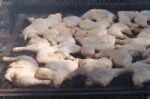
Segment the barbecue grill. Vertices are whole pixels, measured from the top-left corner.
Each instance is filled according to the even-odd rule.
[[[18,88],[13,85],[9,83],[4,79],[4,75],[7,69],[8,64],[1,62],[0,67],[0,99],[21,99],[46,99],[44,98],[53,99],[146,99],[150,93],[150,83],[145,83],[143,88],[137,88],[132,84],[131,77],[129,74],[124,74],[113,80],[108,87],[104,88],[94,85],[96,86],[87,86],[85,85],[86,77],[82,76],[72,78],[71,80],[65,80],[61,87],[56,89],[51,86],[50,87],[46,86],[40,86],[25,88]],[[25,54],[34,56],[34,54],[29,53],[25,52],[19,53],[16,54],[11,52],[12,47],[14,46],[25,45],[26,43],[19,35],[24,27],[28,25],[28,21],[27,23],[25,16],[17,16],[22,13],[27,14],[44,14],[60,12],[64,14],[67,14],[80,15],[87,11],[88,10],[93,8],[97,8],[106,9],[114,13],[119,10],[150,10],[150,1],[146,0],[11,0],[10,3],[9,7],[10,17],[10,26],[13,31],[12,32],[12,36],[6,45],[6,49],[3,53],[3,55],[7,55],[16,56],[21,54]]]

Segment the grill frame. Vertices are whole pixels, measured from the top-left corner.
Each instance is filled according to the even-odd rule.
[[[95,99],[94,96],[99,97],[103,97],[102,99],[110,95],[108,99],[111,99],[111,95],[116,95],[116,97],[120,95],[121,96],[131,96],[135,97],[131,99],[140,99],[136,96],[139,95],[139,97],[145,97],[141,99],[145,99],[146,96],[150,95],[150,86],[149,86],[142,88],[120,88],[116,89],[112,88],[71,88],[65,89],[61,88],[57,89],[51,88],[35,88],[37,89],[31,88],[19,88],[13,87],[15,88],[9,88],[6,83],[6,87],[5,88],[5,84],[2,88],[0,84],[0,96],[2,96],[2,98],[6,96],[8,96],[8,99],[11,99],[11,96],[15,96],[13,97],[20,96],[33,96],[31,97],[44,96],[49,98],[53,98],[51,97],[57,98],[57,96],[65,96],[69,99],[72,97],[79,96],[83,97],[86,96],[93,96],[93,97]],[[104,8],[109,10],[114,12],[118,10],[143,10],[147,9],[150,10],[150,1],[149,3],[139,4],[129,4],[128,8],[126,8],[127,4],[121,4],[123,5],[117,4],[116,4],[108,7],[108,4],[102,5],[79,5],[72,6],[70,5],[60,5],[54,6],[56,5],[46,6],[44,4],[42,10],[37,10],[37,12],[28,11],[32,8],[35,7],[34,9],[39,8],[37,5],[31,7],[28,7],[32,5],[26,6],[28,10],[24,11],[23,9],[24,7],[23,6],[21,7],[20,5],[15,7],[14,9],[12,5],[11,4],[10,8],[12,7],[13,8],[11,13],[14,12],[13,15],[14,16],[21,13],[53,13],[58,12],[65,13],[65,12],[73,14],[77,14],[78,11],[80,14],[92,8]],[[17,37],[21,33],[22,27],[24,23],[25,19],[25,17],[19,17],[19,19],[17,19],[17,21],[12,33],[12,36],[6,45],[6,49],[3,53],[2,55],[9,55],[11,52],[12,47],[15,45]],[[3,72],[4,69],[6,65],[7,64],[3,63],[1,64],[0,65],[0,72]],[[47,7],[55,9],[56,10],[48,10]],[[82,9],[82,11],[79,11],[79,9]],[[120,99],[121,98],[114,98],[116,99]],[[42,11],[45,9],[46,9],[46,11]],[[60,98],[63,99],[67,99],[65,98]],[[123,98],[121,99],[126,99],[127,98]],[[70,7],[70,9],[67,8]],[[1,77],[3,76],[1,75],[0,75]],[[147,1],[149,0],[144,0]],[[33,98],[28,98],[31,99]],[[73,98],[76,99],[78,98]]]
[[[144,94],[149,95],[150,93],[150,85],[146,86],[142,88],[136,88],[132,86],[133,87],[124,87],[122,86],[117,88],[116,86],[114,87],[111,86],[106,88],[97,87],[99,88],[93,87],[88,87],[74,88],[70,87],[66,89],[67,88],[59,88],[57,89],[50,87],[51,88],[45,87],[44,88],[40,87],[22,88],[12,87],[8,84],[10,83],[3,83],[5,84],[0,84],[0,96],[34,96],[38,95],[41,96],[69,96],[77,96],[79,95],[84,96],[90,95],[88,96],[97,95],[133,95]],[[11,54],[11,50],[14,45],[20,42],[17,42],[17,39],[23,28],[26,21],[26,16],[20,16],[13,31],[12,36],[6,45],[6,49],[3,53],[3,54],[1,55],[6,56]],[[0,64],[0,70],[1,74],[0,75],[3,79],[4,81],[4,74],[7,68],[6,66],[9,66],[5,63],[1,63],[3,64]]]

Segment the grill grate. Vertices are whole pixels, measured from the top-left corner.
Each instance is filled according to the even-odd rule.
[[[93,96],[89,95],[83,96],[82,95],[76,96],[69,96],[71,95],[65,96],[14,96],[12,97],[13,96],[4,97],[6,96],[0,97],[2,99],[147,99],[145,98],[149,95],[144,94],[146,95],[140,94],[133,94],[131,95],[116,95],[118,96],[114,95],[91,95]]]
[[[149,91],[150,89],[150,83],[146,83],[144,88],[135,88],[131,80],[131,75],[127,74],[120,75],[120,76],[112,81],[108,87],[104,88],[101,87],[97,85],[91,86],[87,86],[85,85],[86,77],[82,76],[74,77],[73,79],[64,81],[64,82],[60,88],[56,89],[52,86],[48,87],[49,86],[38,86],[26,88],[18,88],[13,85],[5,80],[4,77],[6,71],[9,64],[3,63],[2,71],[0,74],[0,90],[1,88],[3,93],[3,89],[5,89],[8,95],[8,92],[17,94],[19,93],[23,93],[20,95],[28,94],[26,95],[31,95],[32,92],[32,99],[37,99],[34,95],[60,95],[68,95],[63,97],[65,98],[60,98],[61,99],[82,99],[81,97],[89,99],[99,99],[100,96],[100,99],[112,99],[112,97],[115,99],[145,99],[140,97],[145,97],[146,95],[150,93]],[[26,45],[27,42],[24,42],[23,38],[22,38],[18,36],[15,41],[14,46],[22,46]],[[10,55],[13,56],[22,55],[24,54],[35,57],[36,56],[32,53],[27,52],[15,53],[10,52]],[[55,97],[48,96],[44,96],[46,99],[46,97],[50,99],[57,98],[55,99],[59,98],[59,97],[53,96]],[[27,22],[24,22],[22,26],[23,26],[22,29],[23,27],[28,25]],[[37,97],[40,99],[43,97]],[[96,96],[91,96],[91,95],[95,95]],[[9,96],[8,99],[10,99]],[[31,98],[30,96],[29,99]],[[111,98],[110,96],[111,94]],[[59,96],[61,97],[63,96]],[[28,99],[28,97],[26,98]],[[11,99],[13,99],[12,97]],[[50,93],[52,94],[49,94]]]

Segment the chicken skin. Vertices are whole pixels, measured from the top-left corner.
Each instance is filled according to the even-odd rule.
[[[49,18],[43,19],[44,18],[39,18],[35,19],[32,17],[28,19],[31,23],[31,24],[24,29],[23,32],[24,39],[27,40],[29,37],[29,39],[37,35],[42,35],[46,33],[49,29],[50,28],[51,28],[57,24],[59,24],[62,20],[62,15],[59,13],[55,13],[57,14],[52,14],[47,17]]]
[[[130,11],[118,11],[117,16],[118,14],[119,19],[119,23],[121,23],[125,24],[129,26],[133,26],[135,24],[131,21],[135,19],[135,18],[139,13],[140,12]]]
[[[65,79],[67,79],[69,75],[75,71],[78,67],[78,60],[70,61],[72,60],[59,60],[55,61],[52,61],[45,65],[45,67],[41,68],[38,69],[35,75],[35,77],[40,79],[49,80],[57,87],[59,87]]]
[[[129,35],[131,35],[132,34],[130,28],[126,25],[122,23],[115,23],[111,25],[108,30],[108,34],[110,34],[116,37],[116,38],[123,39],[130,38],[122,33],[125,33]]]
[[[96,36],[86,36],[88,35],[81,33],[79,33],[75,35],[76,40],[79,41],[82,46],[81,50],[81,54],[84,56],[94,57],[95,51],[96,50],[100,51],[101,50],[114,48],[115,41],[115,37],[111,36],[112,35],[107,34],[100,36],[94,37]]]
[[[134,22],[135,20],[135,23],[139,26],[145,27],[149,27],[148,22],[149,20],[150,22],[150,11],[146,10],[141,11],[137,16],[136,15]]]
[[[93,21],[89,19],[84,19],[80,21],[79,26],[81,29],[87,30],[97,27],[97,26],[101,28],[105,28],[105,29],[109,27],[110,26],[110,22],[107,20],[103,20],[96,22]]]
[[[103,50],[96,54],[95,56],[96,58],[105,57],[111,58],[116,67],[125,67],[127,63],[128,64],[132,62],[132,57],[127,50],[121,49],[115,50],[117,49],[106,49],[108,50]]]
[[[89,18],[88,19],[99,21],[106,19],[107,20],[111,23],[112,23],[115,18],[115,15],[108,11],[103,9],[91,9],[85,13],[80,17],[84,19],[85,19]]]
[[[130,73],[134,73],[133,74],[132,80],[135,86],[137,86],[142,87],[143,85],[143,83],[150,81],[150,64],[140,63],[142,62],[135,62],[137,63],[129,64],[127,65],[127,69]]]
[[[26,56],[19,56],[15,57],[3,57],[3,61],[8,62],[13,62],[9,65],[9,69],[6,71],[5,78],[6,79],[10,82],[11,82],[17,86],[20,87],[26,87],[38,85],[43,84],[47,85],[51,83],[50,82],[49,80],[41,80],[34,77],[35,73],[36,72],[38,68],[38,64],[36,62],[32,57]]]
[[[66,24],[68,28],[69,27],[74,27],[78,25],[80,21],[80,18],[76,16],[66,16],[68,17],[64,17],[63,20]]]

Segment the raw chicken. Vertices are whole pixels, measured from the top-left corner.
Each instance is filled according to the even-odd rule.
[[[135,20],[134,19],[139,13],[140,12],[130,11],[118,11],[117,16],[118,14],[119,19],[119,23],[121,23],[125,24],[129,26],[133,26],[135,24],[131,22],[133,21],[131,20]]]
[[[48,41],[49,39],[49,42],[53,45],[58,45],[56,44],[60,43],[65,40],[69,37],[73,37],[71,36],[73,35],[70,28],[67,28],[65,23],[61,23],[59,24],[56,26],[55,26],[42,36],[47,39]]]
[[[141,63],[139,62],[135,62],[137,63],[129,64],[128,63],[127,68],[129,72],[133,73],[133,75],[132,80],[135,86],[137,86],[142,87],[143,85],[143,83],[150,81],[150,64]]]
[[[39,50],[36,57],[36,60],[40,63],[46,64],[50,62],[50,61],[57,60],[61,60],[65,59],[65,57],[62,53],[56,52],[58,51],[57,47],[53,46],[51,47],[46,47]]]
[[[131,44],[138,45],[142,45],[146,47],[150,46],[150,28],[146,28],[142,30],[141,31],[137,36],[137,38],[133,38],[124,40],[117,40],[117,43],[124,44]]]
[[[54,14],[50,14],[46,19],[47,23],[46,23],[49,28],[51,28],[56,25],[60,24],[62,21],[62,14],[60,13],[56,13]]]
[[[53,60],[61,60],[65,58],[63,54],[64,53],[60,53],[57,51],[59,51],[57,46],[50,46],[49,42],[45,39],[44,38],[36,37],[34,38],[33,38],[29,41],[27,46],[25,47],[17,47],[13,48],[13,52],[27,51],[36,52],[37,54],[36,58],[39,63],[46,63],[44,64],[48,63]]]
[[[65,40],[62,44],[61,42],[58,46],[58,52],[62,53],[66,59],[69,59],[74,60],[75,58],[71,55],[69,54],[74,54],[80,52],[81,51],[81,47],[78,45],[74,43],[69,42],[69,39]]]
[[[113,63],[112,62],[111,60],[105,57],[104,58],[96,59],[80,59],[79,62],[79,66],[80,66],[74,73],[73,75],[72,73],[72,76],[81,75],[86,75],[94,69],[97,68],[112,68]]]
[[[80,21],[80,18],[76,16],[66,16],[68,17],[64,17],[63,20],[66,24],[68,28],[69,27],[74,27],[78,25]]]
[[[134,44],[126,44],[124,45],[116,45],[114,46],[118,49],[123,49],[127,50],[130,54],[131,55],[134,57],[138,56],[147,49],[142,45]]]
[[[36,61],[35,62],[35,58],[34,60],[33,58],[26,55],[22,55],[22,56],[11,57],[7,57],[5,56],[1,59],[5,62],[12,62],[24,60],[28,62],[30,62],[30,65],[32,62],[32,65],[30,66],[37,67],[38,67],[38,65]]]
[[[38,64],[36,62],[32,57],[26,56],[19,56],[15,57],[5,57],[4,56],[3,61],[10,62],[8,61],[13,62],[9,65],[9,69],[6,72],[5,77],[8,81],[13,83],[14,84],[19,87],[26,87],[38,85],[42,84],[49,85],[51,82],[48,80],[41,80],[34,77],[35,73],[36,72],[38,68]]]
[[[73,61],[69,60],[58,60],[56,61],[52,61],[47,64],[46,64],[44,68],[39,68],[36,73],[35,77],[41,79],[48,80],[52,81],[55,86],[57,87],[62,84],[62,82],[66,79],[67,79],[68,76],[75,71],[78,67],[78,60]]]
[[[84,19],[88,18],[92,20],[100,21],[105,19],[109,21],[111,24],[115,18],[115,15],[108,11],[103,9],[91,9],[85,13],[80,17]]]
[[[134,20],[137,25],[144,27],[149,27],[148,22],[149,20],[150,22],[150,11],[146,10],[144,10],[140,12],[135,18],[135,20]]]
[[[138,61],[142,63],[150,64],[150,56],[145,59]]]
[[[85,56],[94,57],[95,51],[96,50],[98,51],[106,49],[114,48],[115,40],[116,39],[112,36],[108,34],[105,34],[101,36],[95,36],[97,37],[93,36],[88,36],[87,34],[81,33],[79,33],[75,35],[76,40],[82,45],[81,52],[81,54]]]
[[[94,28],[87,31],[88,30],[83,30],[79,28],[76,28],[76,35],[78,35],[79,33],[79,35],[92,36],[96,37],[99,36],[99,37],[105,34],[107,34],[107,29],[102,28],[98,26]]]
[[[115,66],[120,67],[125,67],[127,63],[128,64],[132,62],[132,57],[127,50],[122,49],[118,50],[112,49],[106,49],[108,50],[103,50],[98,53],[94,56],[96,56],[96,58],[102,57],[106,57],[111,58],[113,62],[115,65]]]
[[[103,86],[101,87],[105,87],[109,84],[110,84],[111,81],[115,78],[124,73],[126,73],[126,70],[123,68],[124,69],[120,68],[96,68],[94,69],[90,72],[88,74],[88,78],[91,82],[91,84],[97,84]]]
[[[81,29],[87,30],[97,27],[97,26],[101,28],[105,28],[105,29],[109,27],[110,26],[110,22],[107,20],[103,20],[96,22],[93,21],[89,19],[84,19],[80,21],[79,26]]]
[[[31,39],[28,43],[27,46],[21,47],[15,47],[13,48],[13,52],[27,51],[36,52],[38,52],[40,49],[45,48],[50,46],[50,43],[48,42],[49,41],[43,38],[41,38],[37,36],[32,38]]]
[[[115,23],[111,25],[108,30],[108,34],[110,34],[116,37],[116,38],[125,39],[130,37],[127,37],[127,36],[122,33],[124,33],[128,35],[131,35],[132,34],[130,28],[126,25],[122,23]]]
[[[57,14],[52,14],[48,16],[49,17],[45,19],[41,18],[34,19],[33,17],[29,18],[29,21],[32,23],[24,29],[23,32],[24,39],[27,40],[29,38],[31,38],[37,35],[42,35],[46,33],[49,29],[50,28],[51,28],[55,25],[59,24],[62,20],[62,15],[59,13],[55,13]]]
[[[150,47],[146,49],[142,54],[143,57],[145,58],[150,56]]]

